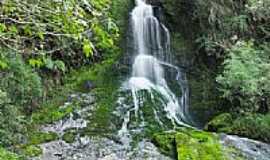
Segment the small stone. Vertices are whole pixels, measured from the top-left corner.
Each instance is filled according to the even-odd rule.
[[[88,91],[89,91],[95,88],[95,86],[93,82],[89,80],[88,80],[84,82],[84,89]]]

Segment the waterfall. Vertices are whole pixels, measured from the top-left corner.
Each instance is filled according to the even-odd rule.
[[[133,40],[133,49],[134,61],[132,67],[131,77],[124,83],[122,88],[125,90],[131,90],[133,102],[133,107],[128,109],[125,114],[122,128],[119,132],[120,135],[128,132],[128,124],[131,118],[131,113],[134,112],[136,118],[145,119],[139,115],[142,115],[140,110],[142,106],[141,97],[139,92],[143,90],[149,92],[154,102],[154,92],[158,92],[164,100],[162,102],[163,110],[166,114],[167,119],[171,121],[174,126],[181,125],[187,125],[190,121],[188,114],[188,86],[184,75],[179,68],[172,63],[172,58],[170,48],[170,35],[169,31],[164,24],[161,23],[154,15],[153,7],[145,2],[145,0],[136,0],[136,5],[132,12],[131,17]],[[169,72],[176,73],[175,81],[177,82],[182,94],[181,97],[177,97],[170,88],[166,80],[166,76]],[[162,125],[156,110],[154,108],[155,118],[158,124]],[[145,124],[143,121],[141,125]],[[170,68],[167,70],[164,68]]]

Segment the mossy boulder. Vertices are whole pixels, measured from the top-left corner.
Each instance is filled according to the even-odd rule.
[[[230,126],[231,126],[233,122],[233,118],[231,114],[227,113],[223,113],[225,114],[221,114],[217,116],[212,120],[205,126],[205,130],[209,131],[218,132],[227,132],[225,133],[229,132],[230,128]]]
[[[68,143],[73,143],[75,141],[77,132],[76,130],[68,130],[70,131],[66,131],[64,135],[62,137],[63,140]]]
[[[180,132],[176,133],[175,138],[176,143],[177,147],[178,159],[181,160],[200,160],[198,159],[205,160],[225,160],[227,159],[223,152],[221,144],[219,142],[218,137],[210,133],[198,131],[193,131],[189,133],[184,133]]]
[[[176,152],[176,146],[175,137],[175,133],[163,133],[159,134],[155,134],[153,137],[153,140],[154,144],[158,147],[163,154],[168,155],[172,157],[177,157]]]
[[[28,137],[28,144],[35,145],[36,145],[52,141],[57,139],[58,137],[58,136],[56,133],[52,132],[44,133],[46,132],[35,132],[31,133]]]
[[[186,128],[181,128],[180,130],[173,132],[168,133],[168,132],[154,134],[152,140],[155,145],[159,148],[161,152],[167,155],[176,159],[183,160],[229,160],[232,153],[236,153],[237,151],[231,148],[229,149],[225,147],[220,143],[218,135],[212,133]],[[241,159],[241,157],[235,157],[237,158]]]

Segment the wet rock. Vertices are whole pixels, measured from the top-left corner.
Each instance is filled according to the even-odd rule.
[[[245,138],[242,138],[237,136],[233,136],[222,134],[221,136],[221,140],[223,145],[229,147],[233,147],[240,151],[243,156],[248,160],[270,160],[270,145],[268,144],[253,140]]]
[[[145,140],[139,142],[135,148],[128,147],[118,144],[111,140],[106,138],[99,138],[95,137],[91,138],[87,137],[82,137],[73,143],[69,144],[61,140],[56,141],[40,145],[43,150],[43,154],[39,157],[34,158],[31,160],[91,160],[170,160],[172,159],[161,154],[155,146],[151,143]]]
[[[81,106],[81,101],[85,105],[76,110],[71,113],[65,118],[51,124],[44,125],[41,129],[44,132],[53,132],[57,134],[61,138],[56,140],[38,145],[42,150],[42,154],[38,157],[30,158],[30,160],[169,160],[171,159],[161,154],[158,150],[152,143],[145,140],[139,142],[137,146],[133,147],[124,145],[108,138],[81,136],[80,131],[93,124],[88,124],[88,119],[96,109],[94,96],[90,93],[86,94],[74,94],[69,97],[70,101],[66,103],[63,107],[73,104],[74,101],[78,101]]]

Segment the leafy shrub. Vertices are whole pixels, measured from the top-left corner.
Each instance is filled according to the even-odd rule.
[[[221,114],[217,116],[212,120],[206,124],[205,129],[205,130],[215,132],[226,132],[232,124],[233,122],[233,118],[231,114],[229,113],[225,113]]]
[[[17,155],[14,153],[12,153],[0,147],[0,160],[22,160],[22,158],[21,158]]]
[[[23,0],[11,0],[1,2],[0,14],[4,16],[0,19],[0,44],[10,49],[12,49],[23,55],[26,60],[29,60],[31,65],[35,67],[39,66],[48,67],[40,59],[47,58],[51,58],[53,62],[63,62],[59,67],[59,63],[55,64],[56,69],[63,70],[63,63],[70,68],[71,67],[78,67],[99,60],[105,48],[107,52],[114,49],[114,41],[119,37],[118,28],[108,11],[112,2],[108,0],[73,0],[60,2],[60,1],[43,0],[38,2]],[[36,8],[33,10],[33,5]],[[52,65],[49,65],[50,70]],[[108,52],[113,54],[115,52]]]
[[[20,137],[21,137],[20,133],[21,133],[23,128],[21,126],[22,116],[21,118],[18,114],[17,108],[15,106],[11,105],[11,101],[8,97],[6,92],[3,92],[0,88],[0,138],[1,136],[0,142],[0,146],[9,146],[13,144],[18,142]]]
[[[236,119],[231,127],[231,131],[230,132],[231,134],[235,134],[259,140],[270,143],[270,116],[269,114],[267,115],[253,114],[255,115],[250,115],[243,117],[238,118]]]
[[[216,117],[206,125],[205,129],[209,131],[222,132],[229,134],[233,134],[250,138],[255,139],[266,142],[270,143],[270,114],[265,115],[257,114],[251,114],[243,116],[234,117],[227,113],[220,115]]]
[[[241,107],[242,110],[247,111],[257,111],[260,102],[262,97],[266,94],[270,93],[269,87],[270,83],[269,84],[270,76],[269,78],[270,68],[269,70],[270,64],[267,59],[261,56],[265,55],[264,50],[256,48],[252,42],[240,42],[235,45],[229,51],[229,57],[225,60],[224,65],[224,70],[222,74],[217,77],[217,81],[220,85],[220,90],[223,94],[223,97],[227,99],[231,102],[234,107]]]
[[[34,108],[31,107],[37,107],[37,103],[38,101],[42,96],[42,86],[41,79],[36,72],[35,72],[28,66],[24,63],[20,55],[14,54],[9,51],[3,51],[3,49],[1,55],[5,55],[5,60],[8,67],[0,72],[3,76],[4,77],[0,79],[0,88],[6,92],[10,98],[12,103],[19,106],[25,107],[20,109],[26,109],[23,111],[30,111]]]
[[[269,6],[270,8],[270,0],[248,0],[244,1],[222,0],[195,0],[194,3],[196,7],[193,12],[194,12],[193,18],[195,23],[199,23],[199,30],[196,36],[197,42],[199,48],[204,50],[207,54],[219,58],[223,59],[226,54],[225,50],[233,45],[237,40],[250,39],[254,39],[257,41],[263,42],[269,39],[270,33],[269,27],[270,13]]]

